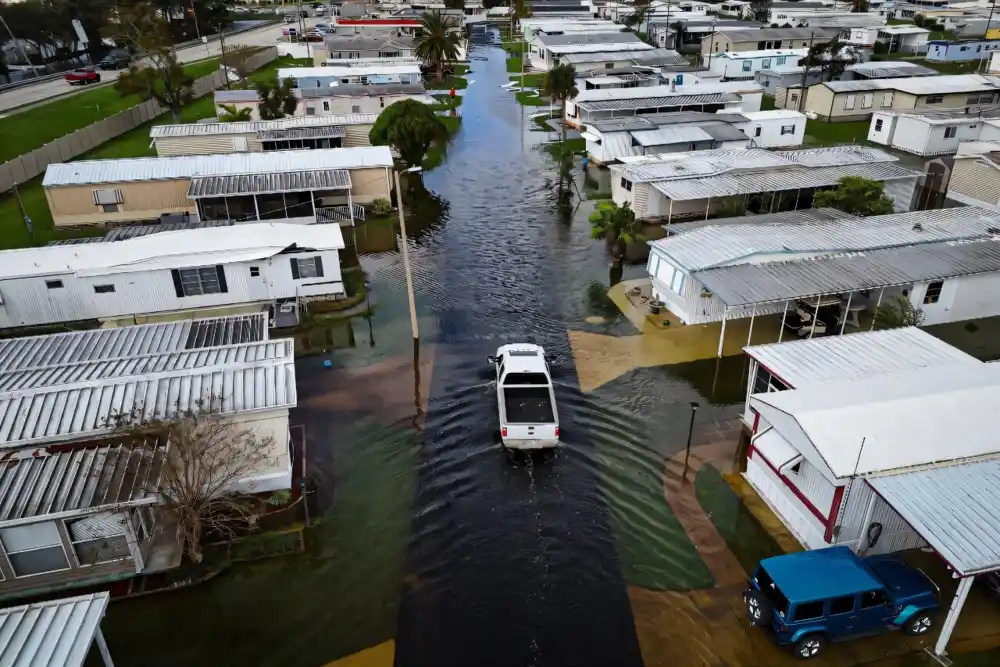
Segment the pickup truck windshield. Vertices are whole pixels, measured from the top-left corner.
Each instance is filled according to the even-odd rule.
[[[543,373],[517,373],[511,372],[504,378],[503,385],[549,385],[549,378]]]

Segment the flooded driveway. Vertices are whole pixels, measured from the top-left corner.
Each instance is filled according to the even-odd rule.
[[[634,666],[660,664],[641,644],[633,609],[658,605],[647,596],[711,588],[716,581],[664,497],[669,457],[684,450],[696,401],[695,435],[736,416],[746,382],[741,358],[660,366],[623,365],[601,374],[607,381],[580,391],[578,365],[603,362],[570,340],[581,335],[617,337],[638,333],[606,296],[610,281],[607,249],[588,237],[592,203],[576,196],[573,210],[561,211],[556,200],[558,169],[539,144],[546,140],[506,89],[505,55],[499,48],[474,48],[461,130],[449,148],[447,161],[423,177],[427,192],[417,195],[408,218],[421,337],[420,358],[415,373],[402,267],[394,242],[361,258],[371,282],[374,315],[321,326],[296,348],[307,353],[298,360],[299,405],[291,421],[305,428],[310,478],[316,482],[319,525],[306,531],[306,554],[239,565],[197,587],[113,604],[105,630],[118,665],[271,665],[317,667],[376,646],[345,664],[416,666]],[[497,445],[497,408],[486,359],[500,344],[522,341],[540,344],[552,355],[564,446],[555,456],[508,462]],[[640,266],[626,268],[625,279],[643,275]],[[577,163],[574,190],[585,186]]]

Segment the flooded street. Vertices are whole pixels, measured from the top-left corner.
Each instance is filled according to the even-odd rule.
[[[745,373],[742,357],[660,366],[618,366],[610,370],[608,383],[581,390],[577,369],[589,348],[571,343],[578,335],[620,337],[638,333],[608,298],[609,256],[603,243],[590,240],[591,202],[583,200],[570,216],[560,214],[555,199],[559,169],[539,144],[547,138],[501,85],[506,83],[505,54],[497,47],[474,47],[461,129],[449,147],[447,161],[422,177],[427,193],[417,195],[408,219],[421,340],[420,357],[415,378],[402,263],[392,238],[365,240],[384,251],[364,254],[361,261],[370,281],[374,315],[328,324],[298,342],[298,405],[290,421],[305,428],[309,478],[315,482],[319,524],[306,531],[306,554],[237,565],[198,587],[114,603],[104,626],[117,665],[271,665],[317,667],[391,640],[396,643],[363,664],[406,667],[531,666],[653,667],[637,629],[635,589],[682,592],[712,587],[717,581],[664,498],[667,459],[686,448],[693,402],[699,402],[693,429],[699,434],[736,417],[743,400]],[[486,357],[509,341],[538,343],[556,358],[553,369],[564,445],[554,456],[508,461],[499,448],[496,398]],[[625,279],[643,276],[642,265],[625,268]],[[573,175],[581,192],[585,182],[578,161]]]

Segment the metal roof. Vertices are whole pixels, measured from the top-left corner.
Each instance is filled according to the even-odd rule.
[[[7,667],[82,667],[93,642],[109,603],[109,592],[101,592],[87,595],[33,603],[16,607],[0,609],[0,663]]]
[[[712,141],[713,137],[696,125],[680,125],[682,126],[665,127],[652,130],[634,131],[630,133],[638,144],[645,147],[674,144],[685,144],[708,141]]]
[[[412,38],[403,36],[370,37],[361,35],[353,36],[346,36],[330,35],[325,38],[325,45],[328,51],[332,52],[339,51],[375,51],[380,50],[385,46],[396,46],[406,49],[414,49],[414,42]]]
[[[713,93],[735,93],[740,94],[759,93],[764,90],[763,86],[753,81],[729,81],[731,82],[703,83],[691,85],[666,85],[629,88],[600,89],[582,90],[572,101],[577,104],[599,101],[620,100],[649,97],[660,97],[692,95],[703,95]]]
[[[650,241],[649,245],[680,268],[695,271],[746,262],[764,255],[785,255],[857,252],[941,242],[993,238],[1000,225],[1000,214],[972,207],[953,208],[864,217],[845,216],[839,220],[797,224],[760,225],[756,224],[709,226],[684,234]]]
[[[629,110],[645,108],[659,108],[711,104],[718,104],[739,101],[740,96],[730,93],[712,93],[708,94],[698,94],[620,99],[576,103],[581,109],[592,112],[597,111],[612,111]],[[641,88],[626,90],[643,90]],[[603,89],[607,90],[618,90],[616,89]]]
[[[942,109],[930,111],[901,111],[875,112],[882,114],[919,119],[932,124],[949,124],[955,121],[972,122],[983,119],[993,119],[1000,118],[1000,105],[988,105],[980,108],[976,111],[970,111],[969,107]]]
[[[386,84],[344,84],[337,86],[322,88],[313,88],[297,89],[296,95],[303,99],[311,99],[341,97],[367,97],[397,95],[421,95],[428,94],[423,84],[419,83],[404,84],[400,83],[390,83]]]
[[[729,196],[742,194],[822,187],[837,185],[843,177],[852,176],[881,181],[920,177],[920,172],[916,172],[891,163],[877,163],[811,168],[763,170],[746,173],[719,174],[700,178],[658,181],[651,183],[652,187],[671,199],[679,201],[698,200],[713,197]]]
[[[743,30],[723,31],[716,34],[727,38],[732,42],[752,42],[782,40],[802,40],[808,42],[810,38],[821,39],[826,36],[830,37],[839,34],[839,30],[827,28],[764,28],[757,30]]]
[[[867,483],[961,576],[1000,570],[1000,459],[982,461],[958,462],[952,465],[868,479]]]
[[[629,32],[586,32],[566,35],[549,35],[539,34],[531,41],[536,41],[551,50],[551,47],[609,45],[619,45],[623,44],[636,45],[644,45],[649,48],[654,48],[645,43],[636,34]]]
[[[306,225],[287,223],[254,222],[240,225],[238,232],[229,227],[218,227],[182,230],[134,238],[116,243],[112,253],[102,244],[89,244],[70,246],[48,246],[0,251],[0,281],[31,276],[72,274],[92,276],[182,268],[210,264],[223,264],[267,258],[293,248],[324,250],[341,250],[346,246],[339,225]],[[317,150],[295,151],[312,154]]]
[[[849,335],[823,337],[744,347],[744,352],[791,387],[800,388],[811,385],[889,375],[933,366],[954,365],[979,366],[982,362],[975,358],[916,327],[908,327],[879,331],[853,333]]]
[[[227,317],[145,324],[108,329],[97,329],[0,340],[0,374],[50,368],[85,362],[142,357],[153,354],[165,354],[211,347],[256,343],[268,340],[267,313],[261,312]]]
[[[296,406],[294,358],[279,359],[158,373],[150,375],[82,382],[0,394],[0,447],[7,448],[101,436],[112,431],[109,421],[120,414],[136,411],[145,419],[169,418],[178,412],[203,409],[222,414],[230,414],[253,411],[286,409]]]
[[[576,64],[609,61],[626,61],[635,62],[638,58],[638,54],[650,52],[653,50],[643,47],[632,49],[623,49],[599,51],[585,51],[583,52],[560,54],[560,60],[570,64]],[[583,74],[589,74],[592,72],[580,73]]]
[[[308,78],[332,78],[356,76],[378,76],[410,74],[421,74],[420,64],[416,63],[394,64],[376,63],[371,65],[350,67],[338,66],[304,67],[280,68],[277,74],[278,80],[289,78],[295,79]]]
[[[322,115],[289,117],[276,120],[218,123],[194,123],[152,126],[149,136],[154,139],[169,137],[205,136],[240,134],[258,134],[262,132],[298,128],[319,128],[366,124],[374,124],[378,114],[350,114],[346,115]]]
[[[873,78],[919,77],[926,76],[939,76],[939,72],[930,68],[905,61],[893,62],[877,61],[862,63],[856,63],[847,67],[847,71]]]
[[[215,176],[226,176],[248,174],[277,174],[294,171],[393,167],[393,159],[388,146],[365,146],[360,147],[306,150],[274,151],[263,153],[238,153],[77,161],[69,163],[54,163],[47,167],[43,182],[44,187],[130,182]]]
[[[207,347],[169,352],[151,352],[147,354],[88,361],[78,363],[27,369],[17,372],[0,372],[0,394],[35,388],[53,387],[65,384],[149,375],[157,373],[178,371],[288,358],[293,356],[294,347],[292,339],[283,339],[216,347]]]
[[[634,116],[618,119],[594,120],[586,123],[587,129],[595,129],[600,132],[611,132],[655,129],[659,127],[685,123],[708,122],[741,123],[747,119],[740,113],[717,114],[713,113],[690,111],[675,112]]]
[[[694,277],[730,308],[871,289],[1000,271],[1000,241],[987,240],[976,242],[947,242],[877,250],[804,260],[737,265],[697,272]]]
[[[105,232],[104,236],[93,240],[101,242],[117,242],[148,235],[166,232],[213,227],[224,227],[233,225],[232,221],[218,220],[208,221],[201,220],[193,222],[163,223],[145,223],[126,225],[112,228]]]
[[[714,140],[719,142],[738,141],[745,141],[749,139],[747,134],[731,125],[723,123],[713,123],[701,126],[704,131],[711,136]]]
[[[839,220],[852,217],[838,209],[825,207],[761,214],[748,214],[740,216],[676,223],[669,223],[661,225],[666,231],[673,235],[689,232],[709,226],[717,227],[724,226],[753,224],[757,225],[802,224],[820,221]]]
[[[344,126],[329,126],[325,127],[301,128],[294,128],[279,130],[269,130],[258,132],[258,138],[263,141],[272,141],[298,139],[335,138],[341,138],[345,136],[346,132]]]
[[[156,502],[167,448],[156,442],[139,443],[124,443],[51,452],[23,452],[0,463],[0,526],[22,523],[27,519],[97,510],[124,504],[151,504]]]
[[[915,95],[926,95],[989,91],[996,90],[1000,85],[1000,78],[974,74],[962,74],[909,78],[875,79],[848,81],[832,81],[816,84],[826,86],[835,93],[850,92],[860,92],[876,90],[893,90]]]
[[[797,443],[799,451],[811,461],[820,463],[828,478],[843,479],[942,463],[978,456],[997,455],[995,432],[996,407],[1000,402],[1000,364],[986,363],[977,366],[965,364],[938,366],[851,381],[832,382],[783,391],[751,395],[750,406],[788,439]]]
[[[192,199],[230,195],[263,194],[272,193],[340,189],[349,189],[351,185],[350,171],[342,169],[332,169],[317,171],[304,171],[268,174],[257,174],[230,176],[192,177],[187,196]]]

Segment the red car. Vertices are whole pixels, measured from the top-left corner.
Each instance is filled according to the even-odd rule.
[[[99,73],[89,68],[79,68],[70,71],[65,74],[64,79],[71,85],[75,84],[86,85],[92,83],[100,82],[101,78]]]

